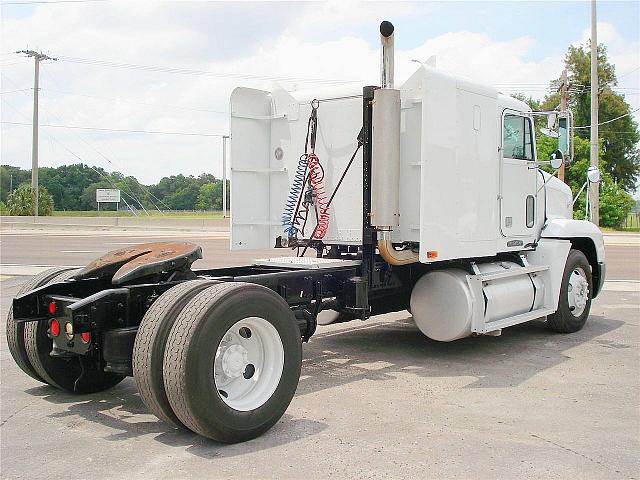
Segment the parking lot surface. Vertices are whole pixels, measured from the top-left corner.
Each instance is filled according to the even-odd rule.
[[[323,328],[304,346],[302,375],[296,395],[282,420],[260,438],[242,444],[224,445],[167,426],[146,411],[130,378],[106,393],[77,397],[40,384],[21,372],[10,357],[2,329],[1,354],[1,478],[285,478],[637,478],[640,471],[640,326],[640,252],[633,246],[607,247],[609,281],[604,292],[596,299],[584,330],[567,336],[548,332],[541,320],[503,330],[501,337],[475,337],[444,344],[428,340],[415,326],[408,311]],[[117,245],[152,240],[127,236],[76,236],[2,235],[2,263],[13,267],[0,276],[2,315],[6,316],[12,297],[25,279],[30,267],[45,265],[80,265]],[[205,257],[200,266],[230,265],[281,252],[227,252],[227,240],[196,237],[192,240],[204,245]]]

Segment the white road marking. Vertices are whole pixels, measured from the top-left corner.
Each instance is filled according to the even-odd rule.
[[[80,266],[71,266],[49,265],[26,265],[6,264],[2,264],[0,267],[0,274],[4,275],[23,276],[31,276],[36,275],[53,267],[81,268]]]
[[[640,292],[640,281],[628,280],[609,280],[604,282],[603,291],[631,292]]]
[[[74,254],[79,253],[99,253],[99,251],[91,250],[62,250],[61,253],[70,253]]]
[[[640,307],[636,304],[614,304],[608,305],[601,305],[600,307],[604,309],[629,309],[638,310]]]
[[[148,238],[193,238],[216,239],[228,239],[231,234],[227,231],[142,231],[105,231],[101,230],[91,231],[46,231],[48,230],[36,231],[31,230],[25,231],[13,230],[9,231],[2,229],[0,233],[2,237],[16,236],[21,237],[65,237],[84,238],[107,237],[114,237],[137,238],[141,239]]]
[[[117,246],[125,246],[140,245],[145,243],[147,242],[113,242],[109,243],[106,243],[106,245]]]

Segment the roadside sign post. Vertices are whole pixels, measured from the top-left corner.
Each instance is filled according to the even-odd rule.
[[[118,189],[96,189],[96,199],[98,211],[99,212],[101,203],[116,203],[117,211],[119,211],[119,204],[121,200],[121,191]]]

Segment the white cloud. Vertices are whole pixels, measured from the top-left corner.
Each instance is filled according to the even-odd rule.
[[[626,100],[630,105],[633,110],[640,108],[640,70],[637,69],[640,65],[640,40],[630,41],[622,37],[613,24],[605,22],[598,22],[597,26],[598,44],[606,44],[608,59],[615,66],[618,79],[618,92],[624,94]],[[590,39],[591,33],[590,28],[583,31],[581,40],[575,44],[586,45]],[[640,122],[640,111],[634,114],[636,121]]]

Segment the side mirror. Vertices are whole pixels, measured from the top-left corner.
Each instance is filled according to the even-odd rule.
[[[558,119],[557,130],[558,134],[557,138],[558,138],[557,148],[564,154],[569,154],[569,133],[570,133],[568,117],[561,117]]]
[[[560,150],[555,150],[550,156],[550,166],[554,169],[559,169],[562,165],[564,161],[564,157],[562,151]]]
[[[599,183],[600,181],[600,173],[599,168],[592,166],[591,165],[588,169],[587,173],[587,177],[590,183]]]
[[[544,135],[551,138],[559,138],[558,125],[558,117],[559,119],[558,113],[552,112],[547,114],[547,128],[540,128],[540,132]]]

